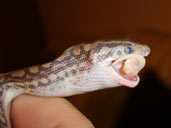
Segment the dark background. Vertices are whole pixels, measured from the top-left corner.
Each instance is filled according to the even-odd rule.
[[[84,114],[90,119],[97,128],[117,128],[140,127],[154,127],[158,126],[163,127],[171,127],[170,121],[171,109],[171,93],[170,89],[171,85],[171,42],[171,1],[167,0],[144,0],[140,1],[132,0],[125,0],[121,1],[115,0],[89,0],[83,1],[75,0],[69,1],[65,0],[61,1],[53,0],[49,1],[45,0],[39,0],[35,1],[29,0],[8,0],[0,2],[0,72],[6,72],[28,66],[47,62],[54,59],[58,55],[65,49],[70,46],[82,42],[88,42],[98,40],[121,39],[128,39],[147,44],[151,47],[152,52],[148,58],[146,68],[142,71],[140,75],[142,79],[139,85],[135,89],[123,88],[118,88],[108,89],[72,97],[68,99]]]

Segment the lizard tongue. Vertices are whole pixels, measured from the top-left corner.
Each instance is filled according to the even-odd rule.
[[[116,72],[119,74],[124,78],[130,81],[137,81],[138,77],[138,75],[137,75],[140,70],[145,66],[145,60],[143,56],[137,55],[129,55],[122,57],[116,60],[112,63],[112,65]]]
[[[121,71],[123,74],[131,77],[132,76],[136,76],[141,69],[143,68],[140,63],[137,59],[130,58],[130,59],[125,60],[123,65],[121,69]]]
[[[145,66],[143,65],[142,65],[140,61],[134,58],[128,58],[130,59],[123,60],[119,62],[114,65],[113,65],[116,71],[123,77],[128,80],[132,81],[136,81],[137,79],[137,75],[140,70]]]

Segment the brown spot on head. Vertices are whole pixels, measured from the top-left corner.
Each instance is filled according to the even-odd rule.
[[[80,55],[81,49],[80,51],[80,46],[75,46],[73,49],[74,56],[75,55]]]
[[[50,67],[52,63],[48,63],[41,65],[43,68],[49,68]]]
[[[11,72],[11,76],[14,77],[21,77],[25,75],[25,74],[24,70],[17,70],[19,71]]]
[[[84,47],[83,47],[85,51],[89,51],[91,49],[92,45],[93,44],[88,43],[90,44],[84,44]]]
[[[34,67],[29,67],[30,74],[31,73],[38,73],[39,70],[39,66],[32,66]]]

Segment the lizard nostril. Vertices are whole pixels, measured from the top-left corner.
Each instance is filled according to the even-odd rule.
[[[151,50],[149,46],[147,45],[145,45],[146,55],[147,56],[150,54]]]

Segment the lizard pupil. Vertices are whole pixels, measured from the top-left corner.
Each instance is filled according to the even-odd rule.
[[[132,47],[131,46],[127,46],[124,48],[124,52],[127,54],[129,54],[133,52],[134,51]]]

